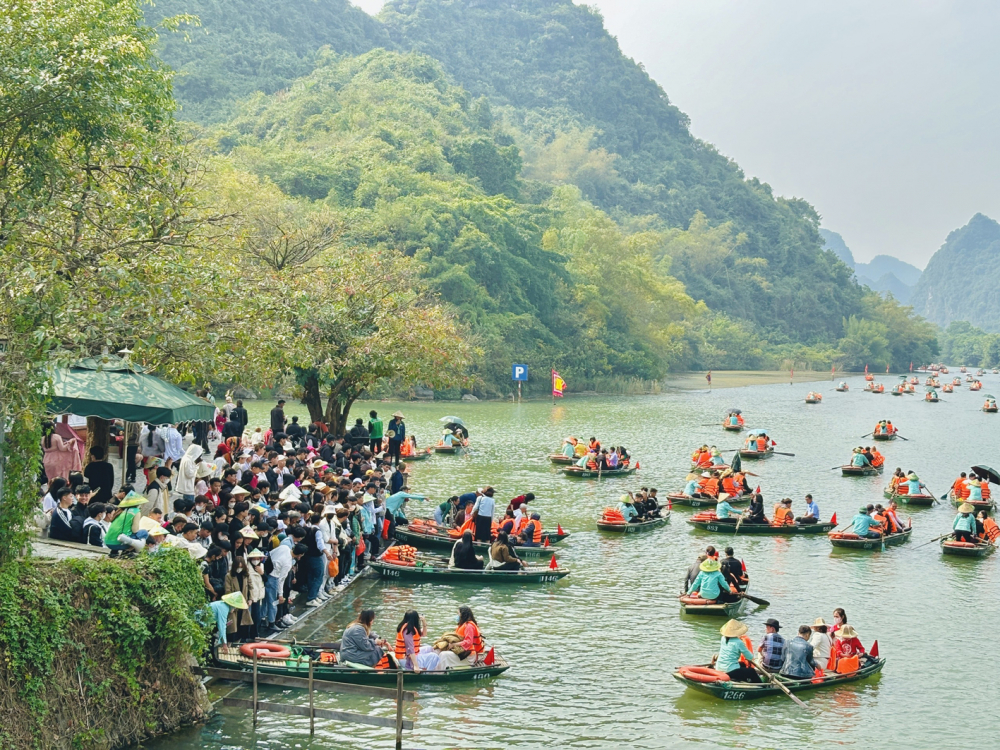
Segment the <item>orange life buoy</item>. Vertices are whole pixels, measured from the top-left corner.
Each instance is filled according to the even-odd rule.
[[[687,605],[707,605],[716,603],[716,599],[705,599],[699,596],[692,596],[686,595],[679,598],[680,602]]]
[[[969,548],[977,546],[973,543],[964,541],[946,541],[944,546],[959,547],[963,547]]]
[[[681,676],[687,679],[697,682],[706,683],[730,681],[729,675],[725,672],[707,667],[693,666],[680,667],[678,671]]]
[[[265,642],[243,644],[240,648],[240,654],[252,659],[256,651],[258,658],[267,658],[282,659],[290,657],[291,653],[288,648],[281,645]]]

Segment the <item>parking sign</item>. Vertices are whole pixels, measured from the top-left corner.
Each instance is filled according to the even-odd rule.
[[[528,369],[527,365],[519,364],[512,364],[512,381],[525,382],[528,380]]]

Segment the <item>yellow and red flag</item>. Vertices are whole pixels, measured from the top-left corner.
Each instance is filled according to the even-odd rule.
[[[558,373],[558,372],[553,369],[551,373],[552,377],[552,397],[563,397],[565,387],[565,383]]]

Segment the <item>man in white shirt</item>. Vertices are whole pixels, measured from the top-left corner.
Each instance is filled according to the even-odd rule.
[[[172,466],[174,462],[179,462],[184,455],[183,439],[175,425],[167,425],[164,429],[163,433],[164,445],[164,451],[163,456],[167,466]]]
[[[472,514],[475,519],[474,526],[475,530],[474,537],[476,541],[490,542],[492,538],[492,525],[495,508],[494,491],[493,487],[487,487],[477,499],[472,509]]]
[[[264,564],[264,570],[267,576],[265,583],[265,597],[261,615],[264,630],[278,625],[286,627],[292,623],[289,614],[279,622],[275,622],[278,604],[285,602],[281,594],[284,589],[285,581],[295,564],[307,551],[306,544],[296,543],[293,548],[282,544],[270,552]]]

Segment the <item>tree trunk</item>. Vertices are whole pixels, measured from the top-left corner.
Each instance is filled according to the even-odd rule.
[[[309,412],[310,422],[324,422],[324,413],[322,399],[317,375],[310,375],[306,379],[303,385],[303,392],[301,403],[306,406]]]
[[[347,433],[347,423],[351,408],[358,395],[353,394],[343,399],[343,393],[331,391],[328,400],[326,411],[326,418],[329,424],[329,430],[335,435],[341,436]]]
[[[101,418],[93,417],[87,417],[87,436],[83,460],[84,468],[89,463],[91,458],[90,453],[91,448],[96,447],[102,447],[104,450],[106,460],[110,458],[108,454],[109,436],[110,421]]]

